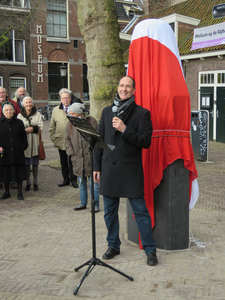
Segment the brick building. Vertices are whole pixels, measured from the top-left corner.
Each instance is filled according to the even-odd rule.
[[[58,92],[60,88],[65,87],[69,88],[78,97],[82,99],[88,99],[87,70],[85,48],[81,34],[77,22],[77,2],[73,0],[48,0],[46,1],[41,1],[33,14],[30,22],[24,30],[19,36],[12,31],[12,43],[16,48],[9,49],[12,53],[12,57],[8,57],[1,52],[0,59],[0,84],[7,88],[10,98],[12,98],[16,89],[20,86],[24,86],[28,91],[34,100],[37,107],[45,105],[49,103],[57,104],[59,100]],[[20,17],[23,12],[23,17],[31,12],[31,7],[27,1],[19,1],[19,5],[16,1],[9,1],[3,0],[0,6],[0,10],[6,10],[13,9],[15,14]],[[23,46],[23,58],[17,58],[15,54],[20,51]],[[64,69],[65,76],[61,76],[60,69]],[[21,41],[20,45],[17,41]]]

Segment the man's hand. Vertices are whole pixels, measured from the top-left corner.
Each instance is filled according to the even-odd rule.
[[[93,178],[96,183],[100,183],[100,172],[98,171],[94,171],[93,174]]]
[[[4,150],[1,146],[0,148],[0,153],[3,154],[4,152]]]
[[[120,118],[116,117],[115,116],[112,120],[112,126],[116,129],[121,132],[125,132],[124,131],[126,127],[126,126]]]

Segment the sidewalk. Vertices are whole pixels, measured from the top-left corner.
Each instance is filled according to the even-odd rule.
[[[90,299],[129,300],[133,299],[170,300],[196,299],[225,300],[225,203],[224,199],[225,191],[225,144],[215,143],[210,143],[209,159],[207,163],[196,161],[199,179],[200,196],[196,205],[190,212],[190,228],[195,239],[207,243],[204,248],[193,248],[180,251],[167,251],[158,249],[159,264],[155,267],[151,267],[146,264],[146,256],[138,246],[128,241],[126,234],[126,202],[121,200],[120,211],[121,239],[122,243],[121,254],[106,263],[134,278],[133,282],[107,268],[97,265],[82,284],[77,296],[72,295],[87,268],[86,266],[74,273],[74,269],[92,258],[92,242],[90,200],[86,210],[77,212],[72,209],[80,203],[79,196],[79,189],[75,189],[71,186],[60,188],[56,185],[62,181],[57,151],[53,146],[49,138],[48,130],[49,122],[45,120],[43,136],[47,159],[40,163],[38,179],[39,191],[24,192],[25,201],[18,201],[16,197],[16,190],[11,190],[12,198],[0,201],[0,300],[50,300]],[[106,237],[106,230],[103,217],[103,210],[102,197],[100,197],[100,212],[96,214],[96,227],[97,257],[100,258],[107,248]]]

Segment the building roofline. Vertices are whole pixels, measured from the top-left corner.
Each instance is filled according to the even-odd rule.
[[[209,52],[205,53],[198,53],[185,55],[181,55],[180,57],[182,61],[187,60],[198,59],[210,57],[221,56],[225,55],[225,48],[224,50],[214,51]]]
[[[195,18],[188,16],[175,13],[168,15],[164,17],[162,17],[159,19],[166,21],[168,23],[174,22],[175,21],[191,25],[196,26],[198,26],[201,21],[200,19]]]

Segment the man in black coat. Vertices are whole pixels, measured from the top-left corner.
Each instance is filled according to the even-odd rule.
[[[156,243],[152,236],[151,218],[145,203],[144,194],[144,179],[142,163],[142,148],[148,149],[151,143],[152,127],[150,112],[146,109],[136,104],[134,95],[135,89],[135,83],[132,77],[126,76],[120,80],[116,97],[113,104],[103,109],[101,118],[99,123],[98,132],[106,144],[115,145],[114,151],[100,149],[96,147],[94,151],[94,181],[100,183],[100,192],[103,196],[105,216],[104,217],[108,233],[107,237],[108,245],[108,249],[103,255],[103,259],[111,259],[116,255],[120,254],[119,223],[118,213],[120,197],[129,198],[138,226],[140,232],[142,245],[147,257],[147,264],[152,266],[158,263],[156,252]]]

